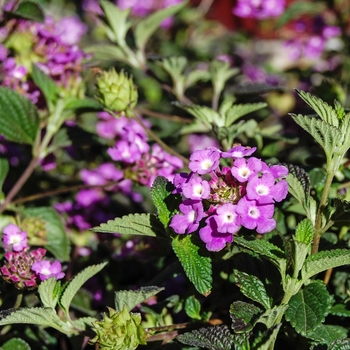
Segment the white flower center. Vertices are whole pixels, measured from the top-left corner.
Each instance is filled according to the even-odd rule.
[[[226,213],[224,217],[224,222],[227,223],[232,223],[234,221],[234,217],[236,217],[231,213]]]
[[[269,194],[269,187],[264,185],[259,185],[256,187],[256,191],[260,196],[264,196]]]
[[[212,167],[213,163],[211,160],[207,159],[205,161],[204,159],[201,163],[201,167],[203,170],[207,170]]]
[[[39,272],[42,274],[46,276],[50,275],[51,273],[51,272],[48,268],[44,268]]]
[[[196,218],[196,213],[193,209],[192,211],[188,213],[188,221],[190,222],[194,222]]]
[[[247,167],[243,167],[239,169],[239,175],[244,178],[250,177],[249,176],[251,172],[249,168]]]
[[[256,219],[260,216],[260,212],[259,212],[258,208],[254,207],[251,207],[249,210],[248,215],[249,213],[249,216],[255,219]]]
[[[204,190],[202,185],[200,184],[198,184],[194,186],[193,189],[193,193],[194,195],[199,197],[203,194]]]

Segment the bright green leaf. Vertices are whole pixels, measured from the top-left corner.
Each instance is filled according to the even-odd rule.
[[[172,241],[172,247],[182,266],[188,278],[194,285],[198,292],[206,296],[210,294],[212,286],[212,265],[210,256],[208,252],[199,241],[193,242],[191,235],[182,235],[184,236],[176,235]]]
[[[20,143],[33,144],[39,127],[39,118],[38,111],[35,105],[29,100],[15,91],[11,89],[3,87],[0,87],[0,135],[5,136],[7,140]]]
[[[350,250],[346,249],[336,249],[334,250],[328,250],[319,252],[308,257],[305,262],[301,272],[302,274],[302,280],[305,281],[310,278],[318,274],[319,273],[334,267],[342,266],[350,264]]]
[[[52,208],[48,207],[38,207],[34,208],[28,208],[23,211],[24,217],[39,218],[45,222],[47,245],[46,243],[45,248],[51,252],[57,259],[62,260],[69,260],[70,252],[70,243],[63,224],[60,217],[56,211]]]
[[[65,106],[65,110],[69,109],[76,110],[82,109],[87,110],[103,110],[103,106],[96,100],[91,98],[77,99],[79,98],[70,98],[65,101],[66,102]]]
[[[106,223],[102,223],[100,226],[92,228],[93,232],[110,233],[116,233],[136,235],[141,235],[155,237],[164,237],[165,233],[164,228],[156,216],[151,214],[130,214],[124,216],[120,218],[115,218],[114,220],[110,220]]]
[[[59,303],[65,313],[66,317],[69,318],[69,308],[72,300],[74,296],[87,280],[88,280],[100,271],[105,267],[107,263],[101,263],[101,264],[89,266],[76,275],[69,283],[64,290],[60,298]]]
[[[299,242],[308,245],[313,241],[314,233],[314,228],[312,222],[308,219],[304,219],[297,225],[295,235],[295,240]]]
[[[228,127],[240,118],[248,114],[261,109],[267,106],[267,104],[263,102],[259,102],[261,103],[240,104],[236,104],[234,105],[227,111],[225,119],[225,126]]]
[[[135,28],[134,33],[135,41],[137,48],[143,52],[147,43],[149,39],[158,28],[163,20],[175,14],[179,11],[187,4],[187,0],[179,4],[165,8],[154,13],[139,21]]]
[[[38,292],[40,296],[40,299],[44,307],[50,307],[54,309],[56,307],[59,297],[61,285],[62,284],[53,277],[51,277],[41,282],[38,288]]]
[[[146,287],[142,287],[137,290],[124,290],[115,292],[115,309],[117,312],[121,312],[125,306],[129,312],[130,311],[139,304],[145,301],[151,297],[154,296],[165,288],[152,286],[148,286]]]
[[[268,295],[265,287],[262,281],[255,276],[254,275],[250,275],[244,272],[238,270],[234,270],[235,281],[239,288],[242,293],[248,298],[259,303],[265,307],[265,309],[270,309],[272,306],[272,300]]]
[[[0,349],[3,350],[31,350],[31,348],[27,342],[20,338],[12,338],[2,345]]]
[[[289,307],[286,311],[285,316],[298,333],[306,336],[317,328],[324,321],[325,317],[329,312],[331,306],[332,300],[325,285],[319,282],[312,282],[303,288],[289,300]]]
[[[194,297],[196,296],[191,296],[186,299],[184,308],[186,313],[190,318],[198,320],[201,320],[200,309],[201,311],[201,305],[199,301]]]

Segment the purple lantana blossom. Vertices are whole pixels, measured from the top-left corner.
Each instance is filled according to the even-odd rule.
[[[268,18],[280,16],[283,12],[285,7],[285,0],[238,0],[237,4],[232,10],[233,14],[240,17],[245,18],[267,19]]]
[[[252,148],[239,145],[238,145],[236,146],[235,146],[226,152],[222,152],[221,155],[222,158],[242,158],[246,156],[249,156],[255,152],[256,148],[257,147],[254,147]]]
[[[262,166],[262,162],[261,160],[254,157],[252,157],[247,160],[244,158],[239,158],[234,161],[233,166],[231,169],[232,174],[237,180],[241,182],[245,182],[260,171]]]
[[[267,204],[281,201],[287,196],[288,190],[288,185],[286,181],[280,181],[275,184],[275,179],[273,175],[267,173],[262,175],[262,177],[255,176],[251,179],[249,181],[246,188],[247,194],[247,198],[250,200],[256,200],[260,204]]]
[[[195,151],[190,157],[190,162],[188,166],[194,172],[202,175],[210,172],[214,170],[219,166],[220,158],[220,151],[215,148],[207,148],[207,149]]]
[[[217,252],[221,250],[225,247],[227,243],[232,243],[233,239],[232,233],[222,233],[218,231],[218,226],[214,216],[210,216],[205,221],[207,225],[199,230],[199,235],[202,241],[206,243],[206,247],[209,251],[213,251]]]
[[[240,224],[240,219],[236,212],[236,205],[234,205],[230,203],[226,203],[218,207],[216,211],[216,215],[214,215],[217,225],[217,231],[221,233],[231,233],[231,234],[235,233],[239,230]]]
[[[12,224],[10,224],[3,228],[3,241],[5,246],[5,250],[10,251],[11,251],[11,247],[14,252],[19,252],[28,248],[28,243],[27,245],[28,237],[26,232],[21,230],[17,225],[10,223]]]
[[[268,204],[260,205],[254,200],[249,200],[244,196],[238,203],[236,209],[237,214],[239,214],[241,218],[241,225],[249,229],[255,229],[260,234],[269,232],[273,230],[276,226],[276,222],[272,217],[274,213],[274,204]]]
[[[32,265],[31,269],[39,275],[41,281],[45,280],[51,277],[55,277],[57,279],[62,279],[65,275],[64,271],[63,273],[62,271],[62,267],[60,262],[56,260],[52,263],[48,260],[41,260],[43,261],[36,262]]]
[[[204,214],[202,202],[199,200],[186,200],[181,203],[179,207],[181,214],[177,214],[173,217],[169,226],[173,228],[175,232],[179,234],[190,233],[194,232],[198,229],[200,220],[203,218]]]
[[[112,160],[117,161],[123,161],[130,164],[135,162],[141,158],[141,153],[138,146],[136,144],[123,140],[117,142],[115,146],[111,148],[108,148],[107,152],[112,159]]]
[[[205,199],[209,197],[210,193],[210,187],[208,181],[202,179],[202,178],[195,174],[188,182],[184,183],[182,187],[183,193],[183,194],[186,198],[195,200],[200,199]]]

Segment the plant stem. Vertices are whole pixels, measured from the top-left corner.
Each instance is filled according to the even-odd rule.
[[[320,239],[322,232],[322,212],[327,203],[329,191],[334,177],[334,173],[329,171],[327,171],[327,175],[324,188],[322,194],[322,195],[317,212],[315,225],[314,230],[314,236],[311,254],[316,254],[318,251],[320,240]]]
[[[184,157],[168,146],[156,135],[148,128],[147,127],[138,116],[139,115],[134,114],[133,117],[144,129],[149,137],[153,139],[155,141],[166,151],[170,154],[179,158],[183,161],[185,165],[188,165],[189,161],[188,159]]]
[[[33,172],[38,163],[39,158],[37,157],[33,157],[31,161],[23,173],[17,181],[6,197],[3,203],[0,207],[0,214],[4,211],[11,202],[14,197],[20,190],[24,184],[26,182]]]

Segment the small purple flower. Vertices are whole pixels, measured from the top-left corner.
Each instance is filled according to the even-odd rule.
[[[239,181],[241,182],[245,182],[249,180],[252,176],[256,175],[261,169],[262,165],[262,161],[261,160],[254,157],[252,157],[247,160],[244,158],[239,158],[234,161],[233,166],[231,170],[232,175]]]
[[[204,215],[202,202],[198,200],[186,200],[181,203],[179,207],[181,214],[177,214],[173,217],[169,226],[173,228],[175,232],[179,234],[190,233],[194,232],[198,229],[200,220],[202,219]]]
[[[261,234],[266,233],[271,231],[275,228],[276,224],[275,219],[272,219],[274,212],[274,205],[272,204],[259,205],[255,200],[249,200],[244,196],[238,203],[236,209],[237,214],[239,214],[241,218],[241,225],[251,230],[256,228],[256,231]]]
[[[282,165],[273,165],[269,167],[270,174],[271,173],[274,177],[276,179],[283,178],[287,176],[289,171],[288,172],[288,168]]]
[[[235,15],[241,17],[246,18],[267,19],[267,18],[280,16],[283,12],[285,7],[285,0],[238,0],[237,5],[231,10]]]
[[[279,202],[284,199],[287,195],[288,191],[288,185],[286,181],[279,181],[276,185],[274,175],[266,173],[261,177],[255,176],[251,179],[249,181],[246,188],[247,194],[247,198],[250,200],[256,200],[260,204],[270,204],[275,202]]]
[[[186,198],[195,200],[208,198],[210,194],[210,187],[208,181],[204,180],[202,180],[202,178],[197,175],[195,175],[187,182],[183,184],[182,188],[183,192],[183,194]]]
[[[10,224],[3,228],[3,239],[5,247],[5,250],[10,251],[12,246],[12,250],[16,252],[19,252],[27,248],[28,248],[27,241],[28,237],[26,232],[21,230],[17,225],[10,223],[12,224]]]
[[[56,260],[52,263],[48,260],[41,260],[43,261],[36,262],[32,265],[31,269],[39,275],[41,281],[45,280],[51,277],[55,277],[57,279],[62,279],[65,275],[66,274],[62,272],[62,267],[60,262]]]
[[[123,161],[130,164],[135,162],[141,158],[141,153],[138,146],[136,144],[123,140],[117,142],[115,146],[111,148],[108,148],[107,152],[112,159],[112,160],[117,161]]]
[[[230,203],[226,203],[218,207],[214,216],[217,226],[217,231],[221,233],[231,233],[231,234],[235,233],[239,230],[240,224],[240,219],[236,212],[236,205],[234,205]]]
[[[190,160],[189,167],[191,171],[195,172],[202,175],[210,172],[214,170],[219,166],[220,158],[220,153],[218,149],[212,148],[207,148],[207,149],[196,151],[190,155]]]
[[[207,225],[199,230],[199,236],[203,242],[206,243],[206,247],[209,251],[213,251],[217,252],[221,250],[225,247],[227,243],[232,243],[233,237],[232,233],[222,233],[218,231],[217,223],[214,216],[209,216],[206,220]]]
[[[242,158],[246,156],[249,156],[255,152],[256,148],[256,147],[251,148],[238,145],[239,146],[235,146],[228,151],[226,152],[222,152],[221,155],[224,158]]]

